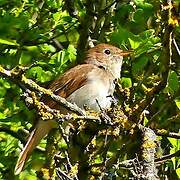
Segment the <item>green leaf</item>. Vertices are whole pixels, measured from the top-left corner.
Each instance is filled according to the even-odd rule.
[[[179,108],[180,111],[180,99],[175,99],[176,106]]]
[[[39,77],[38,75],[38,80],[43,83],[51,80],[51,79],[53,75],[50,71],[42,71],[41,75]]]
[[[58,144],[58,146],[62,149],[67,149],[68,148],[67,144],[63,138]]]
[[[125,46],[127,42],[128,44],[129,40],[128,38],[132,39],[134,41],[139,41],[139,35],[136,35],[131,32],[127,29],[124,28],[120,26],[118,26],[118,32],[114,32],[112,33],[110,38],[112,43],[123,45]]]
[[[99,155],[97,155],[95,161],[95,163],[100,164],[98,163],[102,163],[102,161],[103,161],[101,156]]]
[[[37,180],[37,177],[35,175],[35,171],[33,175],[32,175],[27,171],[26,170],[24,171],[21,173],[20,172],[19,179],[22,180],[24,179],[29,180]]]
[[[174,138],[168,138],[168,139],[172,145],[173,147],[177,147],[178,140]]]
[[[130,38],[128,38],[129,41],[132,49],[135,49],[139,47],[141,42],[133,40]]]
[[[52,76],[53,76],[52,72],[48,71],[44,71],[42,67],[36,66],[37,67],[33,67],[28,71],[27,76],[31,78],[32,77],[37,79],[37,81],[39,81],[43,83],[51,80]]]
[[[53,14],[53,18],[56,22],[56,23],[60,20],[61,14],[60,12],[57,12]]]
[[[148,120],[146,116],[144,116],[143,125],[146,126],[148,122]]]
[[[69,32],[68,35],[68,39],[73,45],[75,41],[76,42],[77,42],[79,38],[79,34],[77,30],[73,30]]]
[[[178,77],[175,71],[170,70],[169,72],[167,84],[166,89],[167,92],[173,95],[175,94],[173,93],[176,93],[179,88],[179,84]]]
[[[73,45],[69,45],[67,51],[69,54],[68,56],[70,61],[73,62],[76,58],[76,54],[77,56],[76,50]]]
[[[19,46],[19,44],[14,40],[6,39],[2,39],[1,37],[0,42],[0,44],[4,44],[9,45]]]
[[[177,176],[180,178],[180,168],[177,168],[176,171]]]
[[[5,81],[4,80],[3,86],[7,89],[9,89],[11,86],[9,82]]]
[[[0,119],[5,119],[6,118],[6,114],[0,112]]]
[[[27,64],[31,62],[31,55],[27,52],[23,51],[21,54],[19,61],[19,64],[23,65],[21,64]]]
[[[137,9],[135,13],[134,14],[134,18],[135,22],[140,23],[145,23],[145,18],[143,9]]]
[[[45,52],[55,52],[56,50],[54,47],[54,46],[46,44],[43,44],[41,47],[42,51]]]
[[[136,59],[134,63],[133,62],[132,71],[133,75],[139,74],[144,68],[147,64],[148,62],[148,58],[145,56],[140,56],[140,57]]]
[[[0,98],[5,96],[6,92],[7,92],[6,89],[7,88],[1,87],[0,88]]]
[[[180,140],[173,138],[168,138],[168,139],[172,146],[170,149],[170,153],[172,154],[176,152],[180,149]],[[177,165],[176,157],[172,157],[174,158],[171,158],[173,164],[173,168],[176,169]]]
[[[132,87],[132,83],[131,78],[123,77],[121,79],[121,83],[124,89],[125,88],[131,88]]]

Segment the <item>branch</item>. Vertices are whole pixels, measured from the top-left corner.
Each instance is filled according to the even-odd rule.
[[[156,141],[156,136],[153,130],[150,129],[140,125],[139,128],[141,130],[142,136],[142,146],[141,144],[142,152],[141,156],[142,160],[142,165],[141,163],[142,169],[142,176],[141,174],[142,179],[150,180],[159,178],[158,177],[157,174],[157,170],[155,166],[155,158],[156,146],[155,139]]]
[[[66,99],[61,97],[54,94],[51,90],[47,89],[44,88],[35,83],[33,80],[29,79],[26,78],[23,73],[25,72],[23,71],[27,69],[26,68],[20,67],[15,68],[10,71],[9,70],[5,70],[1,65],[0,68],[0,75],[9,79],[14,82],[18,85],[23,89],[23,86],[25,90],[29,89],[42,93],[47,96],[52,98],[53,100],[57,102],[61,105],[69,110],[70,110],[80,115],[85,115],[85,112],[80,108],[78,106],[67,101],[66,100]]]
[[[111,118],[104,111],[101,113],[96,113],[98,114],[93,113],[93,116],[89,115],[86,115],[86,112],[80,108],[75,104],[69,103],[71,102],[66,101],[66,99],[56,95],[50,90],[44,88],[40,86],[30,79],[26,78],[23,73],[26,68],[18,67],[9,71],[10,70],[5,70],[1,65],[0,68],[0,75],[9,79],[14,82],[22,88],[22,90],[26,90],[25,91],[24,97],[26,98],[25,101],[29,101],[27,103],[33,106],[38,112],[42,117],[44,120],[55,119],[60,122],[64,122],[64,120],[69,120],[73,119],[78,120],[91,120],[99,122],[101,125],[101,120],[103,119],[105,123],[109,125],[113,125],[113,123],[111,123]],[[38,92],[42,94],[52,98],[52,99],[71,111],[77,113],[78,115],[69,114],[67,115],[61,114],[60,110],[52,109],[46,105],[38,99],[35,92]],[[50,113],[51,114],[46,114],[46,113]]]
[[[105,117],[102,114],[104,113],[97,113],[93,115],[84,115],[66,114],[62,114],[60,110],[50,108],[50,107],[46,105],[37,98],[36,94],[28,89],[24,95],[26,104],[33,106],[36,110],[43,120],[50,120],[54,119],[55,120],[60,124],[61,124],[65,121],[74,120],[87,120],[87,121],[91,120],[99,123],[100,124],[101,124],[101,120],[102,118],[107,125],[110,122],[107,122]]]
[[[154,130],[155,133],[159,136],[171,137],[172,138],[180,139],[180,134],[172,132],[168,132],[167,130],[163,129],[161,130]]]
[[[106,7],[100,11],[100,14],[105,14],[108,10],[110,8],[116,3],[120,2],[120,0],[116,0],[111,3]]]
[[[72,180],[75,179],[68,176],[68,175],[59,168],[57,168],[56,171],[57,175],[59,178],[60,179]]]
[[[172,154],[170,154],[163,156],[159,158],[156,158],[155,161],[157,163],[164,161],[165,161],[174,157],[179,157],[180,155],[180,150],[178,150],[178,151]]]
[[[126,160],[118,163],[118,167],[132,168],[133,168],[134,164],[135,164],[136,158],[133,159],[127,160]]]
[[[180,50],[177,43],[176,42],[175,37],[173,40],[173,43],[179,56],[180,56]]]

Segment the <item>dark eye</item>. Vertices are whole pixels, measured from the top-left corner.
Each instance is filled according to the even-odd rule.
[[[106,55],[110,55],[111,53],[109,49],[105,49],[104,52]]]

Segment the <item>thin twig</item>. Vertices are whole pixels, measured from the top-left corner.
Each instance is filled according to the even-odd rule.
[[[180,56],[180,50],[176,42],[175,37],[173,40],[173,43],[176,49],[179,56]]]
[[[56,171],[57,174],[60,179],[62,179],[66,178],[68,180],[72,180],[74,179],[70,177],[64,172],[59,168],[57,168]],[[63,178],[63,177],[64,177],[65,178]]]
[[[159,158],[156,158],[155,161],[157,163],[161,163],[159,162],[165,161],[174,157],[179,157],[180,155],[180,150],[178,150],[178,151],[172,154],[170,154],[163,156]]]
[[[180,139],[180,134],[173,132],[169,132],[166,130],[154,130],[155,133],[159,136],[171,137],[172,138]]]

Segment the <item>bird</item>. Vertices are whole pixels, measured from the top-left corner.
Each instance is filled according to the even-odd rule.
[[[129,51],[126,51],[112,45],[103,43],[100,43],[87,51],[86,57],[83,64],[77,65],[70,69],[60,76],[50,84],[49,89],[55,94],[60,96],[64,98],[68,101],[75,104],[82,109],[86,106],[91,110],[96,112],[100,112],[101,110],[110,108],[112,101],[113,94],[115,89],[115,85],[114,81],[120,77],[123,58],[124,57],[129,55]],[[15,175],[19,174],[23,170],[25,163],[35,147],[39,144],[41,139],[45,137],[49,132],[49,131],[57,126],[57,122],[55,120],[51,120],[47,121],[39,120],[34,130],[30,133],[29,137],[25,146],[21,152],[16,164],[15,169]],[[51,108],[61,110],[63,114],[65,112],[62,107],[56,102],[51,99],[46,99],[42,101]]]

